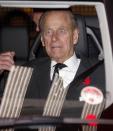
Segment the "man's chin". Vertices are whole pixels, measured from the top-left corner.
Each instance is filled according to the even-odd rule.
[[[51,57],[53,61],[54,60],[57,62],[62,63],[62,57],[60,56],[53,56]]]

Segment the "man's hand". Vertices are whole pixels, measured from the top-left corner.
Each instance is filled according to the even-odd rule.
[[[15,52],[11,51],[12,52],[8,51],[10,52],[5,52],[0,54],[0,72],[5,71],[3,70],[8,70],[9,72],[11,68],[14,64],[14,59],[13,59],[15,55]]]

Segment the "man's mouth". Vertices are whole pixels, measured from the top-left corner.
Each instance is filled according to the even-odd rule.
[[[61,48],[61,46],[59,45],[56,45],[52,46],[52,48]]]

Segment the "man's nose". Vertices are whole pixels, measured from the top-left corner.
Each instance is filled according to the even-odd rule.
[[[57,37],[57,32],[54,32],[52,35],[52,40],[55,41],[57,40],[58,36]]]

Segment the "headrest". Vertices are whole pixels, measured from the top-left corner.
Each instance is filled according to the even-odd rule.
[[[81,58],[82,57],[88,57],[88,49],[87,36],[86,32],[85,21],[84,16],[78,15],[74,16],[76,17],[79,30],[79,39],[77,44],[75,48],[75,52],[77,56]]]
[[[98,17],[96,16],[85,16],[86,26],[90,27],[99,28],[99,24]]]
[[[29,47],[28,35],[27,28],[25,27],[9,27],[5,26],[7,27],[2,27],[0,30],[0,52],[9,51],[15,51],[16,55],[16,60],[19,61],[17,60],[22,61],[20,60],[25,61],[26,61],[28,57]]]

